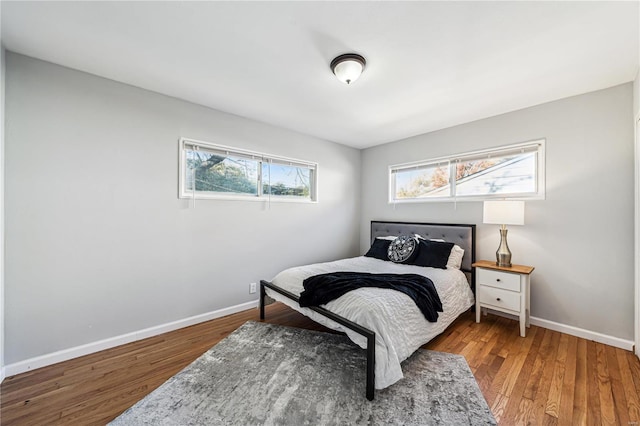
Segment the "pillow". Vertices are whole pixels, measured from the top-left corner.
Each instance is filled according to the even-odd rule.
[[[449,256],[447,263],[447,268],[457,269],[461,269],[462,262],[464,255],[464,249],[457,245],[454,245]],[[415,233],[415,237],[419,240],[425,240],[425,238]],[[430,239],[430,241],[439,242],[446,242],[442,239]]]
[[[451,251],[447,264],[447,268],[460,269],[461,267],[464,255],[464,249],[457,245],[454,245]]]
[[[395,263],[408,263],[410,264],[417,254],[418,243],[415,237],[412,236],[402,235],[391,241],[388,250],[388,259]]]
[[[426,267],[432,267],[446,270],[449,257],[454,245],[453,243],[430,241],[432,240],[419,239],[419,248],[417,256],[412,262],[414,265]]]
[[[376,238],[368,251],[364,256],[378,259],[387,261],[389,260],[388,255],[388,250],[390,243],[391,245],[391,240],[386,239],[382,238]]]

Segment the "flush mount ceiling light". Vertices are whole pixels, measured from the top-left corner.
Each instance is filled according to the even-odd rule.
[[[339,80],[347,84],[350,84],[358,79],[365,68],[366,62],[365,58],[360,55],[352,53],[341,55],[332,60],[330,66],[333,72]]]

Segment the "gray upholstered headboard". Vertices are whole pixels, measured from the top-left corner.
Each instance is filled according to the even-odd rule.
[[[470,275],[472,271],[472,263],[475,262],[475,229],[476,225],[464,224],[413,223],[401,222],[371,221],[371,244],[376,237],[418,234],[428,239],[444,239],[445,241],[455,243],[465,250],[465,254],[463,260],[461,269]]]

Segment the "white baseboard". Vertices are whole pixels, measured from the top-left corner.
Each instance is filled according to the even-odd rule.
[[[568,325],[563,324],[541,318],[530,316],[530,324],[537,326],[560,332],[604,344],[630,351],[633,351],[634,347],[634,341],[611,336],[596,332]],[[489,311],[493,314],[516,320],[518,320],[517,316],[489,309]]]
[[[634,345],[633,341],[620,338],[580,328],[559,323],[535,317],[531,317],[530,320],[531,324],[563,333],[612,346],[633,352]]]
[[[0,384],[4,380],[6,376],[5,372],[5,368],[4,366],[0,368]]]
[[[64,361],[93,353],[175,330],[235,313],[254,308],[258,306],[258,300],[241,304],[163,324],[141,330],[63,350],[21,361],[7,365],[2,369],[2,377],[7,376],[11,376]]]

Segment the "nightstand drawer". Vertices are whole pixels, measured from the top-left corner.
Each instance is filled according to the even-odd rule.
[[[479,268],[476,270],[477,274],[478,284],[488,286],[509,290],[511,291],[520,292],[520,275],[498,271]]]
[[[520,311],[520,293],[517,293],[503,289],[490,287],[486,286],[482,286],[480,289],[479,300],[482,305],[491,305],[500,308],[508,309],[514,311]]]

